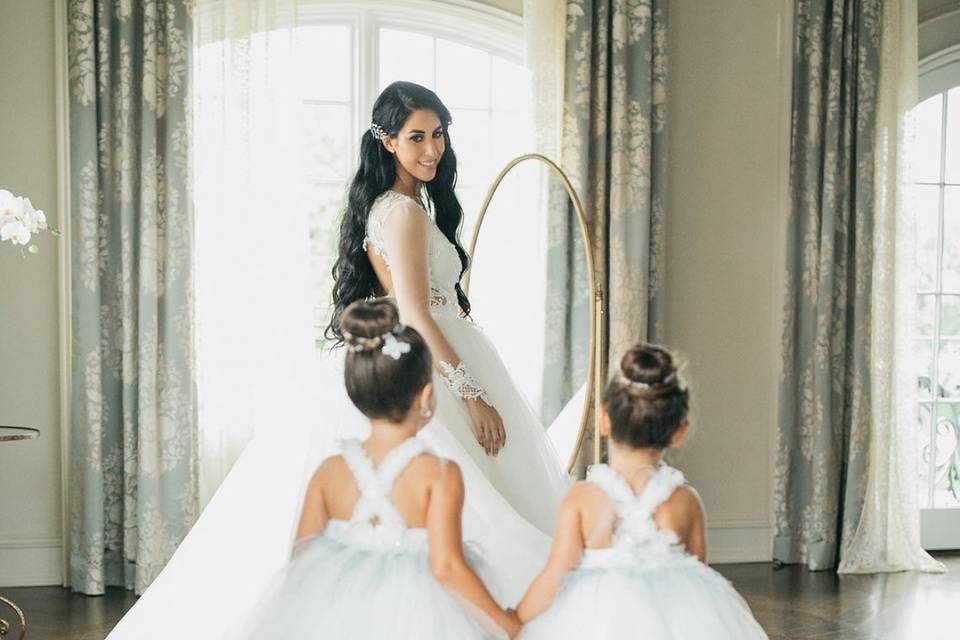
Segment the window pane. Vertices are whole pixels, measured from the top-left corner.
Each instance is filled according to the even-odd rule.
[[[944,295],[941,297],[940,338],[960,338],[960,296],[954,295]]]
[[[936,299],[934,295],[917,295],[917,305],[916,328],[918,336],[927,337],[932,337],[934,332],[934,325],[935,305]]]
[[[332,304],[331,295],[334,282],[332,276],[332,269],[336,258],[332,256],[313,256],[311,259],[311,271],[314,277],[314,300],[318,308],[322,309],[327,308]]]
[[[381,90],[392,82],[399,80],[411,81],[434,90],[434,41],[432,37],[411,32],[389,29],[381,29],[379,41],[380,48],[379,55],[379,86]]]
[[[311,26],[297,28],[297,54],[302,95],[306,99],[316,100],[349,101],[351,96],[350,83],[351,59],[350,32],[347,26]]]
[[[534,147],[532,118],[529,113],[517,112],[502,112],[494,111],[492,117],[491,139],[492,145],[492,172],[499,172],[511,160],[517,156],[535,151]]]
[[[946,154],[946,183],[960,183],[960,86],[949,91],[947,99],[947,125]]]
[[[932,340],[928,339],[920,339],[915,341],[915,346],[913,355],[918,384],[918,397],[922,400],[930,400],[932,393],[932,371],[933,353]]]
[[[915,180],[923,182],[938,182],[940,178],[940,163],[942,120],[943,93],[926,100],[915,108],[917,132],[915,160]]]
[[[532,104],[531,93],[531,79],[530,72],[523,66],[498,57],[493,57],[492,68],[492,108],[500,110],[511,110],[526,109]]]
[[[916,211],[917,235],[918,285],[920,291],[934,291],[936,287],[937,257],[937,241],[939,222],[939,200],[940,188],[936,186],[925,186],[921,185],[914,187],[913,205]]]
[[[919,462],[917,466],[919,478],[918,487],[918,507],[923,508],[930,508],[930,478],[929,471],[931,451],[931,436],[930,431],[932,406],[928,404],[919,404],[918,424],[919,430],[918,444]]]
[[[457,195],[464,213],[464,219],[460,234],[461,242],[465,249],[469,250],[469,243],[472,236],[480,208],[486,195],[487,188],[483,187],[466,187],[457,185]]]
[[[960,444],[960,405],[952,403],[938,405],[935,439],[935,467],[934,508],[960,508],[960,452],[958,448]]]
[[[437,63],[438,93],[448,108],[490,108],[490,54],[475,48],[454,43],[446,40],[437,39]]]
[[[938,373],[940,397],[956,399],[960,399],[960,339],[941,339],[939,346]]]
[[[944,192],[944,209],[942,290],[951,293],[960,293],[960,187],[945,187]]]
[[[485,111],[476,111],[454,110],[452,114],[453,124],[450,129],[451,145],[457,154],[458,166],[458,182],[466,187],[474,186],[487,187],[494,177],[490,168],[489,156],[491,144],[489,114]]]
[[[324,331],[332,313],[332,303],[331,296],[333,281],[331,273],[334,257],[312,257],[310,265],[312,280],[312,291],[314,304],[313,317],[313,322],[315,329],[315,338],[318,342],[318,346],[322,345]]]
[[[338,184],[315,184],[307,185],[304,190],[305,206],[309,213],[311,254],[315,256],[336,256],[340,217],[345,203],[345,183]]]
[[[303,128],[303,143],[302,150],[304,161],[303,169],[305,178],[309,180],[344,180],[347,176],[350,154],[346,150],[350,149],[348,137],[351,123],[348,107],[337,105],[308,105],[304,107]]]

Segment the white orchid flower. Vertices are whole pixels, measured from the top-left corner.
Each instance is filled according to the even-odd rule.
[[[4,222],[8,222],[14,219],[18,219],[22,220],[24,213],[24,203],[22,199],[5,190],[0,190],[0,221]]]
[[[45,214],[42,210],[36,210],[28,197],[19,197],[4,189],[0,189],[0,242],[10,241],[12,244],[26,246],[31,242],[32,235],[48,229],[55,236],[59,235],[56,229],[50,228]],[[29,253],[34,253],[38,251],[37,247],[31,245],[27,248]]]
[[[13,208],[14,202],[17,198],[10,192],[0,188],[0,219],[7,216],[13,217]]]
[[[0,241],[11,240],[14,244],[27,245],[31,238],[31,232],[23,222],[17,219],[13,219],[5,222],[0,225]]]
[[[47,225],[45,215],[43,211],[34,209],[32,203],[28,197],[23,197],[24,222],[28,225],[33,233],[46,229]]]

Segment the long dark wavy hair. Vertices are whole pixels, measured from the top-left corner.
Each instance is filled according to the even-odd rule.
[[[324,335],[338,344],[344,343],[339,321],[346,307],[355,301],[383,294],[364,247],[367,223],[371,207],[378,196],[392,188],[396,180],[396,159],[368,129],[361,138],[359,167],[350,184],[346,209],[341,220],[338,257],[332,271],[335,282],[332,296],[334,310]],[[380,126],[391,137],[397,136],[411,114],[418,109],[432,110],[442,123],[446,149],[439,161],[435,178],[425,185],[427,196],[425,205],[433,211],[435,223],[456,249],[461,263],[461,277],[468,265],[468,257],[457,236],[464,214],[454,190],[457,177],[457,160],[451,144],[448,128],[452,121],[450,112],[433,91],[412,82],[397,81],[384,88],[373,106],[372,122]],[[458,280],[455,287],[459,306],[465,316],[470,314],[470,304]]]

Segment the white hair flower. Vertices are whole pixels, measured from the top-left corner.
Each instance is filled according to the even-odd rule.
[[[384,343],[381,350],[386,355],[393,358],[395,360],[399,360],[402,355],[409,352],[411,348],[410,344],[404,341],[398,340],[393,333],[388,333],[384,335]]]

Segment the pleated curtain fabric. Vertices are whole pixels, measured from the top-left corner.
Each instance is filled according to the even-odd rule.
[[[801,563],[815,570],[836,568],[859,523],[864,506],[871,441],[872,362],[871,335],[874,250],[876,132],[883,7],[882,0],[797,0],[795,5],[791,156],[791,209],[787,226],[787,253],[780,410],[775,477],[775,521],[774,559],[786,563]]]
[[[916,103],[917,67],[917,5],[915,0],[800,0],[796,1],[791,174],[792,208],[788,223],[780,418],[775,466],[775,560],[850,574],[905,570],[942,571],[944,567],[921,548],[917,490],[918,474],[917,381],[912,358],[916,285],[915,222],[908,197],[911,110]]]
[[[141,594],[168,560],[197,516],[197,441],[192,282],[192,217],[190,167],[190,81],[192,38],[191,3],[181,0],[68,0],[71,198],[72,375],[69,464],[68,586],[87,594],[102,594],[107,585],[122,585]]]
[[[615,367],[628,347],[641,339],[656,341],[662,334],[660,323],[663,288],[664,242],[663,230],[666,156],[665,132],[668,4],[661,0],[572,0],[566,4],[566,33],[562,108],[561,165],[570,176],[583,203],[590,228],[600,281],[606,290],[608,309],[606,317],[608,361]],[[587,365],[582,337],[586,333],[588,288],[576,215],[570,207],[552,207],[548,227],[548,258],[546,375],[583,381]],[[555,382],[543,386],[557,389]]]

